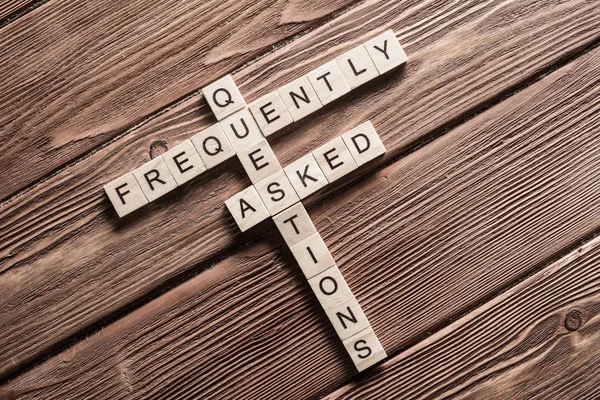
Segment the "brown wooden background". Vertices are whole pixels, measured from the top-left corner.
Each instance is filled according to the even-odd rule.
[[[0,399],[265,398],[269,399],[330,398],[600,399],[600,237],[600,124],[600,8],[597,0],[367,0],[129,0],[4,0],[0,6],[0,160]],[[370,118],[388,149],[388,154],[305,202],[310,214],[391,358],[359,377],[272,222],[241,235],[223,204],[224,200],[250,183],[238,162],[233,159],[129,217],[119,221],[101,186],[215,122],[198,89],[223,75],[231,72],[248,102],[271,91],[387,28],[393,28],[410,59],[406,67],[363,87],[269,140],[283,165]]]

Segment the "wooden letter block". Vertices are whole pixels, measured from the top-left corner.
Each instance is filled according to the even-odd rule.
[[[335,59],[341,71],[343,76],[351,89],[354,89],[371,80],[379,76],[379,72],[377,70],[366,49],[363,45],[361,45],[345,53],[341,56]]]
[[[203,163],[200,156],[189,139],[188,139],[165,153],[162,156],[166,164],[178,185],[181,185],[204,172],[206,168]]]
[[[300,199],[304,199],[311,194],[324,187],[328,182],[312,153],[309,153],[291,164],[285,167],[284,170]]]
[[[342,135],[342,138],[353,158],[358,166],[362,166],[369,161],[386,153],[385,147],[370,121],[368,121]]]
[[[373,330],[370,327],[343,341],[343,343],[347,351],[359,372],[360,372],[385,359],[387,355]]]
[[[269,217],[269,213],[253,185],[231,197],[224,202],[234,218],[239,228],[243,232],[259,223]]]
[[[270,214],[273,216],[296,203],[299,202],[299,198],[288,179],[283,170],[279,170],[279,171],[255,184],[256,189]]]
[[[323,105],[325,105],[337,99],[347,93],[351,90],[343,75],[335,61],[331,61],[319,67],[307,74],[309,80]]]
[[[202,92],[215,116],[219,121],[226,117],[247,106],[242,96],[232,78],[231,75],[227,75],[207,86],[202,88]]]
[[[337,266],[334,265],[323,272],[314,276],[308,280],[311,287],[324,310],[327,310],[342,302],[348,298],[353,298],[352,293]]]
[[[133,174],[141,187],[143,192],[147,199],[151,202],[165,194],[176,188],[177,184],[174,178],[170,172],[162,156],[159,156],[150,161],[133,171]]]
[[[276,225],[288,246],[291,247],[310,237],[317,232],[309,216],[301,202],[299,202],[274,216],[273,219]]]
[[[402,47],[398,41],[393,31],[391,29],[368,41],[364,44],[372,60],[380,74],[387,72],[399,66],[407,61],[407,57]]]
[[[338,335],[342,341],[347,339],[365,329],[371,326],[354,296],[350,296],[340,303],[325,310],[326,313]]]
[[[190,139],[199,154],[206,168],[209,169],[214,167],[235,155],[235,152],[224,132],[219,124],[215,124],[195,135]]]
[[[293,120],[297,121],[323,107],[318,98],[306,75],[302,77],[280,88],[278,92],[289,112]]]
[[[311,278],[329,268],[335,264],[334,260],[326,245],[321,237],[317,232],[308,238],[290,248],[294,256],[306,278]]]
[[[353,171],[358,167],[341,137],[338,137],[333,140],[320,147],[314,151],[312,153],[322,171],[327,179],[330,183]]]
[[[248,109],[245,108],[222,120],[220,124],[236,153],[237,153],[264,138],[256,122]]]
[[[262,139],[241,151],[237,154],[246,172],[251,180],[254,184],[270,176],[280,170],[281,170],[281,165],[273,152],[266,139]]]
[[[135,177],[132,173],[128,173],[105,185],[104,189],[117,213],[121,218],[148,203],[148,201]]]
[[[272,134],[290,124],[294,122],[278,92],[275,91],[260,98],[249,105],[249,108],[264,136],[267,137]]]

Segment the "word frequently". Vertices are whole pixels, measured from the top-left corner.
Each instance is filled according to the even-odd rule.
[[[363,84],[405,63],[407,58],[393,31],[389,30],[320,67],[247,105],[230,74],[203,88],[203,93],[218,122],[133,171],[107,184],[104,188],[118,214],[121,218],[208,170],[236,155],[250,178],[252,185],[228,199],[225,203],[241,231],[245,231],[271,216],[358,370],[362,371],[387,357],[368,320],[341,274],[329,250],[313,224],[301,201],[326,185],[339,179],[371,160],[384,154],[386,150],[370,121],[363,123],[283,168],[265,138],[281,129],[305,117]]]

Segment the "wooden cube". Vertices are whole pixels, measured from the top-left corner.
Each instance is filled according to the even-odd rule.
[[[307,76],[322,104],[325,105],[339,98],[351,90],[336,62],[334,61],[330,61],[307,74]]]
[[[262,180],[254,185],[257,191],[264,203],[271,216],[273,216],[296,203],[300,200],[297,195],[283,170],[279,170],[279,171]]]
[[[371,327],[368,320],[354,296],[350,296],[343,301],[325,310],[326,313],[336,332],[342,341],[347,339],[365,329]]]
[[[273,219],[278,229],[289,247],[291,247],[313,235],[317,232],[307,212],[301,202],[298,203],[275,215]]]
[[[242,164],[252,183],[257,183],[282,169],[281,166],[273,151],[266,140],[267,139],[263,139],[249,146],[237,154],[239,159]]]
[[[357,165],[341,137],[338,137],[333,140],[320,147],[314,151],[312,153],[322,171],[327,179],[329,183],[333,182],[356,169]]]
[[[367,51],[367,49],[362,45],[350,50],[337,58],[335,60],[340,69],[344,78],[352,90],[379,76],[379,73]]]
[[[317,232],[308,238],[290,248],[291,251],[307,279],[310,278],[326,270],[335,264],[334,260],[326,245],[321,237]]]
[[[119,217],[123,217],[136,210],[148,203],[148,201],[143,193],[141,187],[132,173],[128,173],[105,185],[104,189]]]
[[[235,155],[235,152],[224,132],[219,124],[215,124],[195,135],[190,140],[199,154],[206,168],[209,169],[214,167]]]
[[[343,341],[343,343],[347,351],[359,372],[360,372],[385,359],[387,355],[377,337],[371,327],[370,327]]]
[[[269,217],[269,213],[253,185],[231,197],[225,201],[226,206],[234,218],[239,228],[243,232],[249,229]]]
[[[264,138],[253,116],[247,108],[244,108],[227,117],[220,122],[220,125],[236,153],[257,142]]]
[[[300,199],[303,199],[327,185],[328,181],[313,155],[309,153],[284,168],[284,170]]]
[[[177,184],[173,176],[170,172],[162,156],[159,156],[139,167],[133,173],[147,199],[151,202],[176,188]]]
[[[324,310],[327,310],[333,307],[347,299],[352,297],[352,293],[341,273],[337,266],[335,265],[307,280]]]
[[[407,57],[394,32],[390,29],[378,36],[368,41],[364,44],[372,60],[380,74],[387,72],[403,64],[407,61]]]
[[[370,121],[368,121],[342,135],[342,138],[354,160],[358,166],[363,165],[369,161],[385,154],[386,150],[379,136]]]
[[[215,116],[219,121],[232,114],[246,107],[246,104],[231,75],[226,75],[218,80],[203,88],[202,87],[202,92]]]
[[[280,88],[278,92],[285,105],[294,121],[297,121],[316,111],[323,107],[314,89],[306,76],[302,76],[296,80]]]
[[[203,163],[200,156],[189,139],[174,147],[162,155],[163,158],[166,164],[178,185],[182,185],[183,184],[204,172],[206,168]]]
[[[257,123],[263,135],[266,137],[285,127],[293,122],[293,120],[278,92],[275,91],[260,98],[249,105],[249,108]]]

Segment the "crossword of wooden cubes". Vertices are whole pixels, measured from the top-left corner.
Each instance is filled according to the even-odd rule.
[[[265,138],[320,109],[356,88],[406,62],[407,58],[393,31],[388,30],[293,81],[247,105],[231,76],[226,76],[203,88],[202,92],[218,122],[134,170],[105,185],[105,190],[118,215],[122,217],[151,202],[208,170],[236,155],[253,184],[226,200],[225,204],[242,232],[271,216],[299,265],[316,297],[358,370],[362,371],[387,357],[367,318],[343,277],[324,241],[315,228],[301,200],[385,153],[385,147],[370,121],[364,123],[325,144],[283,168]]]
[[[126,174],[105,185],[105,190],[119,216],[123,217],[206,171],[225,161],[268,136],[313,112],[350,91],[407,61],[407,57],[392,31],[389,30],[350,50],[331,61],[271,93],[264,96],[247,106],[232,77],[228,75],[203,88],[202,92],[219,122],[135,170],[132,175]],[[309,156],[298,163],[306,163],[303,167],[315,172],[311,176],[319,180],[314,184],[301,179],[301,173],[295,177],[288,167],[300,169],[300,165],[293,164],[283,169],[300,197],[304,198],[326,184],[322,177],[328,174],[332,177],[343,175],[341,169],[332,173],[324,154],[328,149],[322,148],[315,158],[322,172],[316,172],[316,166]],[[361,152],[360,147],[347,146],[358,167],[364,163],[357,159]],[[351,163],[345,166],[344,172],[352,167]],[[303,185],[304,189],[298,189],[298,183]],[[258,176],[266,177],[263,170]],[[348,138],[342,138],[348,146]],[[346,155],[339,154],[341,160]]]

